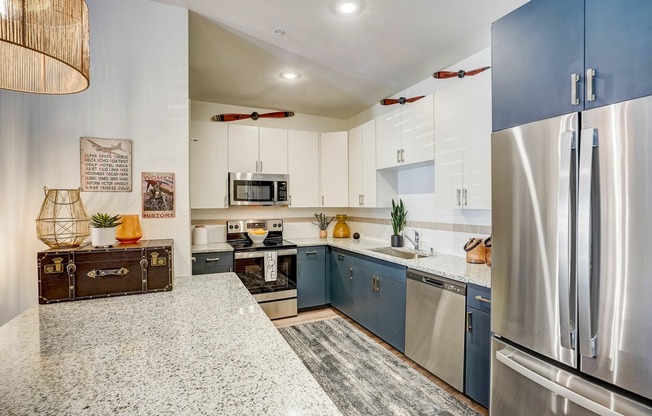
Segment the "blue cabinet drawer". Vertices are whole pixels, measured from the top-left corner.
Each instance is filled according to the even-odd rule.
[[[490,312],[491,308],[491,290],[490,288],[469,284],[467,287],[467,307],[470,307],[481,310],[481,311]]]
[[[194,275],[216,273],[227,272],[232,271],[233,265],[233,252],[209,252],[205,253],[198,253],[192,254],[192,274]]]

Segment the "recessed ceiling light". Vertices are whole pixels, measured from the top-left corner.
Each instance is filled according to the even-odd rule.
[[[301,75],[297,72],[290,71],[280,72],[281,79],[282,78],[289,80],[294,80],[298,79]]]
[[[340,14],[347,15],[351,15],[359,11],[360,7],[360,5],[358,2],[350,0],[343,0],[337,4],[336,9]]]

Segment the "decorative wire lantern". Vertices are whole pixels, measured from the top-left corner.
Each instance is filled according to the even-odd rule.
[[[50,189],[44,187],[45,197],[39,214],[36,220],[37,237],[51,248],[79,247],[90,233],[90,226],[89,219],[85,211],[80,195],[81,188],[75,189]]]
[[[23,92],[47,94],[68,94],[82,91],[89,87],[89,29],[88,8],[85,0],[0,0],[0,88]]]

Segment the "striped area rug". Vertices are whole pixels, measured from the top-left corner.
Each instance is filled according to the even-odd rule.
[[[372,340],[341,318],[332,319],[279,328],[280,332],[316,379],[344,415],[399,415],[478,416],[478,413],[468,407],[412,368],[406,363]]]

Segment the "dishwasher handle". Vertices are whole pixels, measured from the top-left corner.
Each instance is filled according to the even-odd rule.
[[[451,292],[465,296],[466,294],[466,284],[456,280],[425,272],[417,269],[408,268],[406,278],[424,284],[438,288],[442,290]]]
[[[422,276],[422,282],[435,286],[442,288],[444,287],[444,282],[441,281],[430,277]]]

